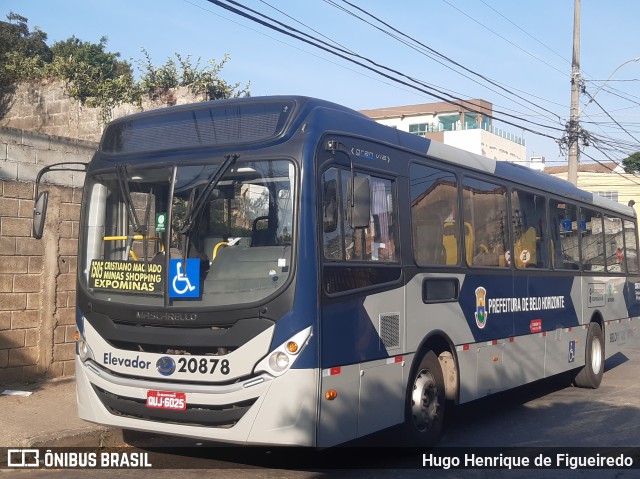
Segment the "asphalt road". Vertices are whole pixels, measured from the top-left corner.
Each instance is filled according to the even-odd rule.
[[[602,385],[596,391],[570,387],[565,377],[539,382],[456,408],[449,418],[448,427],[437,452],[449,447],[523,447],[532,448],[555,447],[640,447],[640,340],[608,360]],[[327,452],[314,453],[312,466],[291,467],[285,459],[272,468],[273,453],[265,450],[230,451],[189,440],[143,436],[132,438],[133,444],[141,448],[131,450],[157,453],[160,446],[180,446],[180,449],[166,449],[153,457],[155,463],[172,469],[134,470],[91,470],[90,477],[152,478],[159,479],[222,477],[226,479],[253,478],[319,479],[327,477],[387,478],[513,478],[524,477],[547,478],[570,477],[608,479],[640,478],[640,469],[561,470],[557,469],[518,470],[494,469],[467,469],[449,470],[420,468],[423,451],[391,452],[386,449],[354,448],[347,452],[367,469],[328,470],[320,467]],[[38,478],[57,477],[87,479],[87,470],[62,470],[0,471],[0,477],[5,473]],[[386,431],[352,446],[366,446],[371,442],[388,441],[391,435]],[[302,453],[296,449],[293,453],[299,460]]]

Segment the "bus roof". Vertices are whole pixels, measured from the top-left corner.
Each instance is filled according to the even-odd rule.
[[[520,165],[495,160],[383,125],[354,110],[335,103],[304,96],[267,96],[211,101],[164,108],[122,117],[111,122],[106,128],[99,147],[101,153],[107,156],[132,155],[154,152],[247,144],[271,144],[285,141],[299,129],[304,122],[312,123],[321,131],[329,131],[366,137],[448,163],[493,175],[522,185],[531,186],[571,199],[584,202],[630,216],[636,216],[633,208],[580,189],[566,181]]]

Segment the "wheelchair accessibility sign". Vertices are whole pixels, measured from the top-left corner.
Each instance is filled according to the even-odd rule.
[[[200,259],[186,259],[186,266],[183,259],[170,259],[169,283],[169,297],[174,298],[196,298],[200,296]]]

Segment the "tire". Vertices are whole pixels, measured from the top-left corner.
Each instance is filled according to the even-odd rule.
[[[404,441],[407,446],[429,447],[435,445],[440,439],[442,433],[444,420],[446,399],[443,372],[436,354],[432,351],[428,351],[421,359],[419,364],[412,375],[408,386],[405,411]]]
[[[586,342],[585,365],[577,374],[574,379],[574,384],[579,387],[585,388],[596,389],[599,387],[602,380],[604,369],[604,341],[602,329],[599,324],[595,322],[591,322],[587,333]]]

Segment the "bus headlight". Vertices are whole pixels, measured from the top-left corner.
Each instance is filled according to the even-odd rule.
[[[256,365],[256,372],[263,371],[275,376],[279,376],[289,369],[298,357],[300,352],[308,342],[312,334],[312,328],[309,327],[290,338],[284,342]]]
[[[92,350],[84,339],[84,338],[80,337],[77,342],[77,348],[78,354],[82,362],[84,362],[88,359],[94,359],[94,356]]]
[[[272,369],[277,372],[281,372],[285,370],[289,365],[289,358],[286,353],[281,352],[277,352],[272,354],[269,358],[269,364]]]

